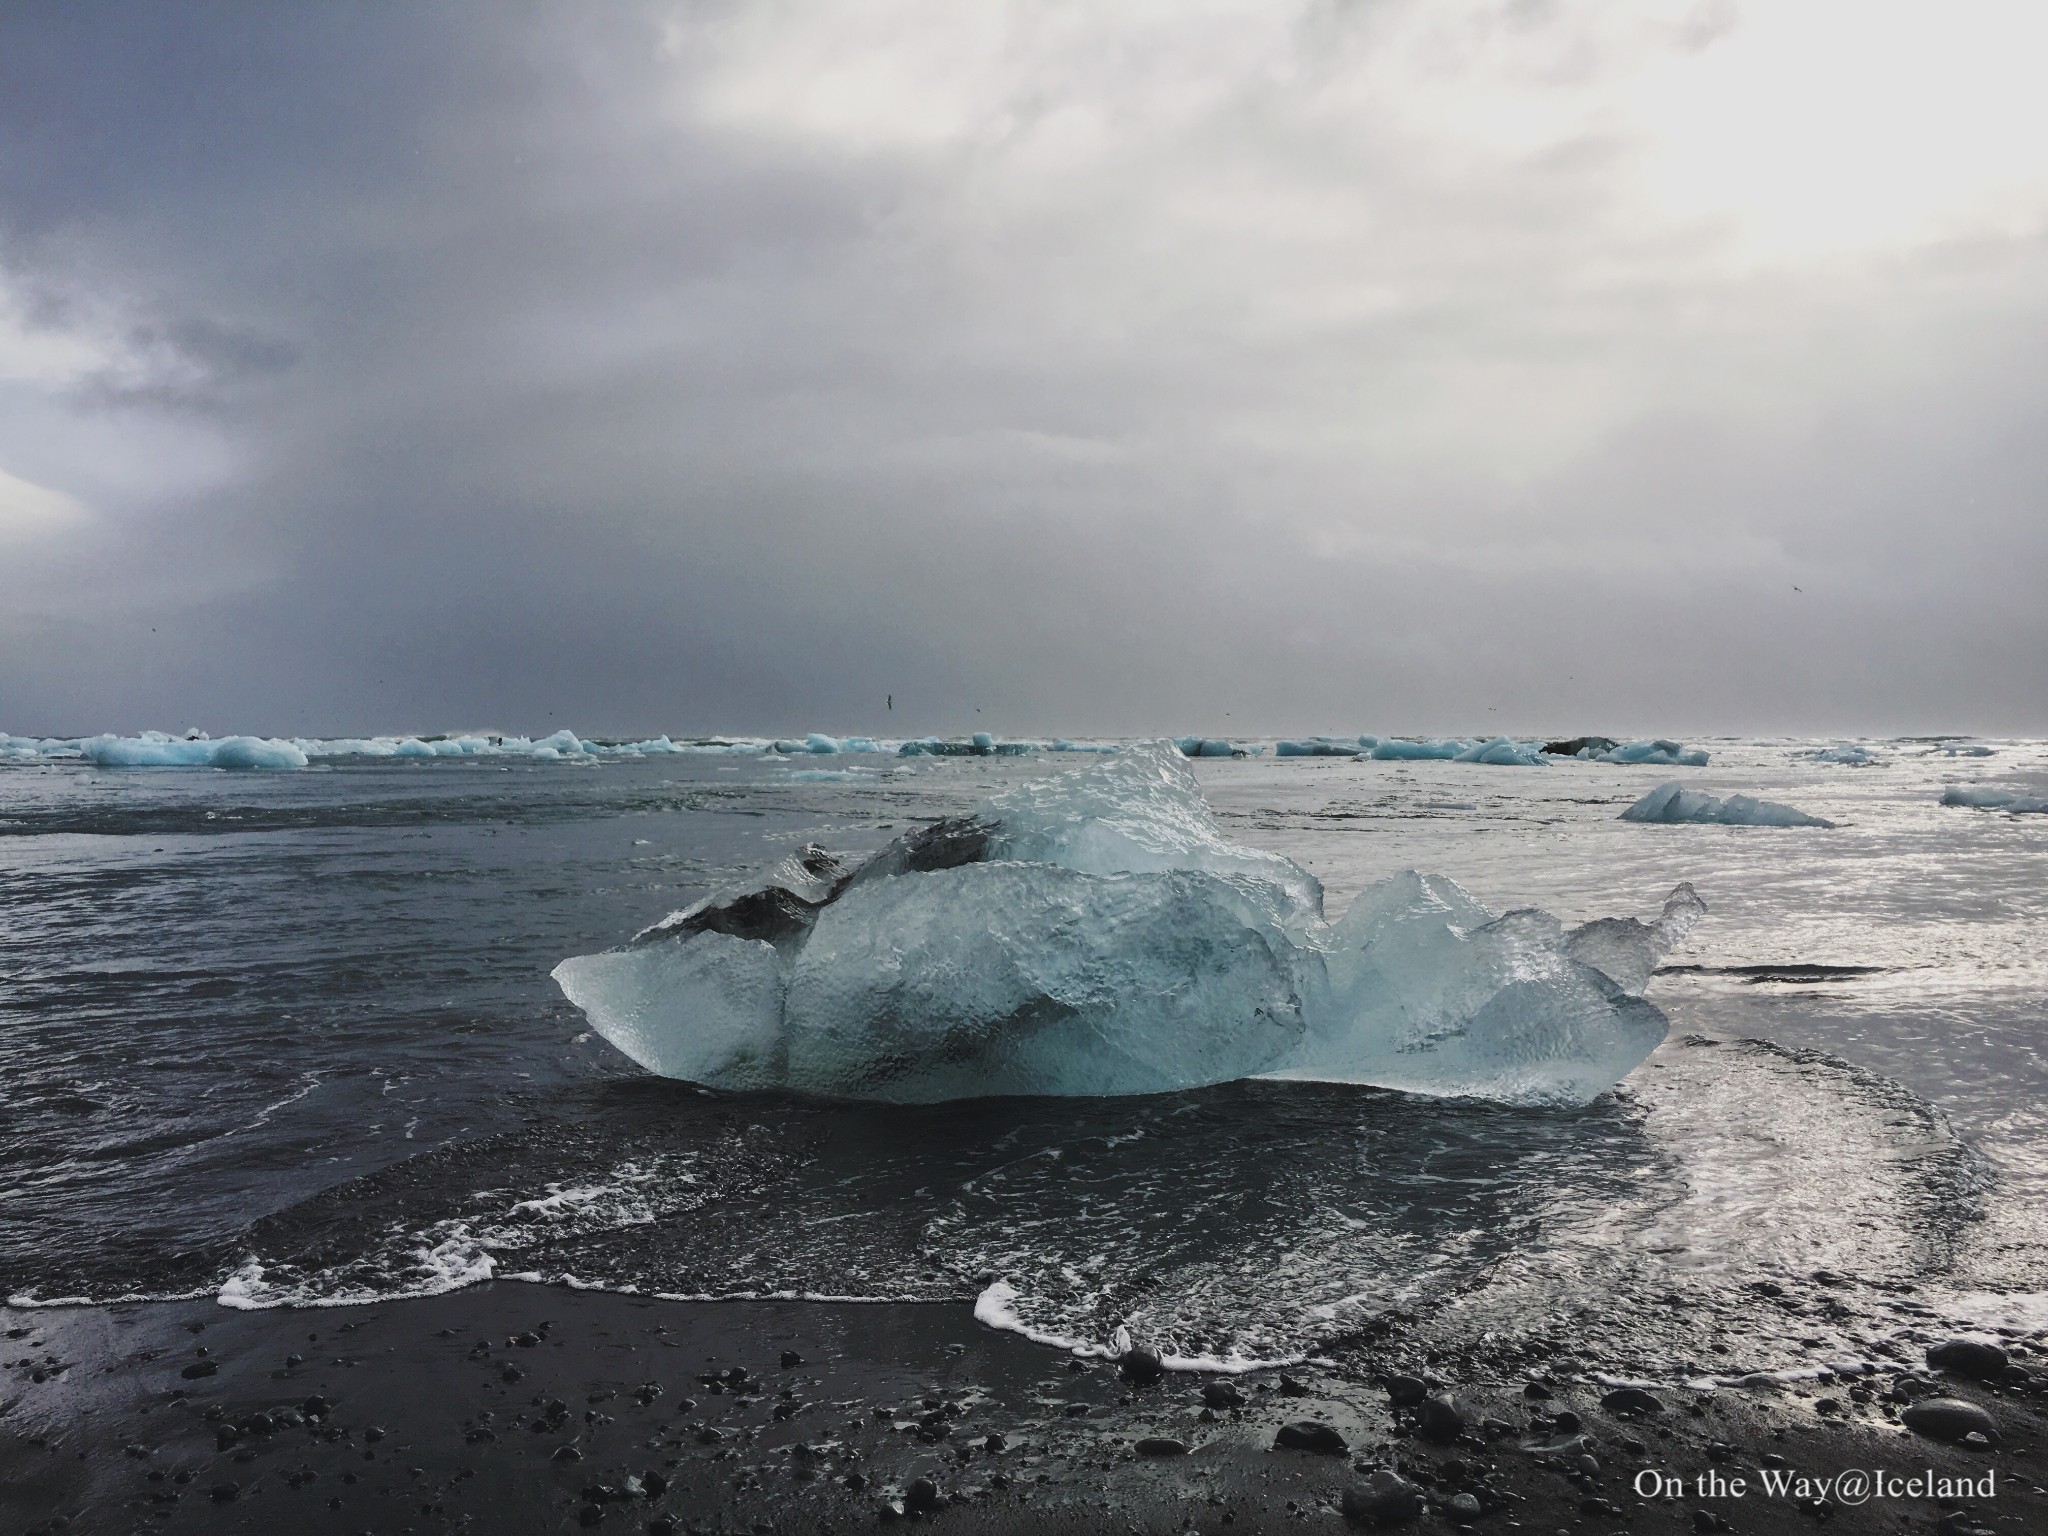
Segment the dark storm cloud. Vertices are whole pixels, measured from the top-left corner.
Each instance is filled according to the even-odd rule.
[[[185,725],[292,731],[570,724],[583,731],[877,729],[885,692],[903,729],[2046,728],[2047,462],[2032,430],[2048,400],[2039,177],[1971,225],[1865,231],[1831,246],[1775,204],[1650,207],[1637,184],[1657,142],[1615,80],[1743,44],[1745,17],[1694,6],[1617,39],[1545,6],[1214,8],[1181,14],[761,5],[709,7],[19,7],[0,23],[0,486],[0,724],[15,730]],[[1854,234],[1884,197],[1834,214]]]

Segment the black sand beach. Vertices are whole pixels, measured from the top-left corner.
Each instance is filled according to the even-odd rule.
[[[1082,1362],[977,1324],[962,1306],[679,1302],[496,1282],[443,1297],[359,1307],[238,1312],[199,1302],[5,1312],[5,1400],[0,1412],[0,1527],[11,1532],[545,1532],[560,1531],[813,1532],[922,1520],[956,1532],[1229,1532],[1369,1528],[1408,1509],[1427,1527],[1507,1531],[2037,1531],[2048,1527],[2040,1339],[2007,1341],[2011,1363],[1990,1382],[1908,1361],[1873,1377],[1704,1393],[1661,1391],[1634,1408],[1589,1378],[1598,1344],[1512,1368],[1483,1349],[1464,1359],[1405,1354],[1399,1317],[1324,1364],[1225,1379]],[[1976,1404],[1993,1416],[1998,1445],[1948,1444],[1897,1424],[1903,1401],[1934,1396]],[[1823,1498],[1765,1490],[1766,1479],[1831,1478],[1846,1471],[1970,1480],[1961,1497],[1874,1492],[1839,1483]],[[1684,1481],[1684,1497],[1639,1497],[1649,1472]],[[1281,1430],[1300,1423],[1327,1425],[1336,1439]],[[1205,1404],[1226,1382],[1243,1406]],[[1394,1406],[1426,1386],[1435,1401]]]

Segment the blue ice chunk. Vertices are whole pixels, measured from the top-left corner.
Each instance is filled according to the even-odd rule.
[[[1682,783],[1673,780],[1651,791],[1622,813],[1621,820],[1652,823],[1693,823],[1761,827],[1792,827],[1833,828],[1835,824],[1785,805],[1738,794],[1723,799],[1686,788]]]
[[[1502,766],[1544,766],[1548,761],[1535,745],[1519,744],[1502,735],[1488,742],[1476,744],[1455,756],[1454,761]]]
[[[1571,930],[1532,908],[1496,917],[1450,880],[1408,873],[1366,889],[1338,923],[1325,920],[1320,882],[1293,861],[1225,839],[1177,742],[1138,744],[1086,768],[1018,784],[966,815],[907,835],[855,870],[814,848],[783,862],[758,890],[725,891],[661,923],[624,948],[563,960],[553,975],[598,1032],[647,1069],[720,1088],[777,1089],[906,1103],[1002,1094],[1150,1094],[1254,1075],[1362,1083],[1527,1104],[1583,1104],[1618,1081],[1663,1040],[1667,1021],[1639,992],[1661,956],[1705,910],[1688,886],[1675,891],[1657,920],[1606,919]]]
[[[1610,763],[1702,767],[1708,765],[1709,755],[1703,750],[1686,748],[1682,743],[1664,739],[1626,743],[1598,756],[1595,760]]]
[[[1412,740],[1380,738],[1370,753],[1375,760],[1390,761],[1442,760],[1455,759],[1472,744],[1457,740]]]

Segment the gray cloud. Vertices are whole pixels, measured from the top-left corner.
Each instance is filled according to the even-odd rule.
[[[12,300],[16,367],[0,332],[0,468],[88,506],[81,525],[0,538],[0,723],[15,731],[180,725],[291,731],[570,724],[584,731],[876,729],[885,692],[903,729],[2048,729],[2044,411],[2048,154],[1957,213],[1941,163],[1813,222],[1755,163],[1732,181],[1694,163],[1713,138],[1642,87],[1778,46],[1727,5],[1613,31],[1544,5],[1223,7],[1158,25],[1127,14],[762,4],[705,7],[14,8],[0,28],[0,296]]]

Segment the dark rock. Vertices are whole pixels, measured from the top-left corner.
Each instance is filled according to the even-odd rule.
[[[1279,1379],[1278,1389],[1283,1396],[1300,1397],[1309,1395],[1309,1388],[1298,1380],[1288,1375],[1283,1374]]]
[[[1230,1408],[1242,1406],[1246,1400],[1242,1391],[1232,1382],[1225,1380],[1213,1380],[1203,1384],[1202,1395],[1205,1405],[1211,1408]]]
[[[1423,1435],[1430,1440],[1446,1443],[1457,1439],[1471,1421],[1470,1413],[1459,1400],[1450,1394],[1438,1393],[1427,1396],[1420,1407],[1419,1426]]]
[[[935,1483],[930,1478],[917,1478],[906,1487],[903,1499],[903,1509],[911,1514],[926,1514],[936,1511],[942,1504],[941,1496]]]
[[[1139,1439],[1134,1446],[1140,1456],[1159,1457],[1175,1457],[1187,1454],[1188,1448],[1184,1442],[1170,1437],[1160,1436],[1152,1436]]]
[[[210,1359],[197,1361],[184,1367],[180,1373],[181,1377],[188,1380],[202,1379],[214,1376],[218,1373],[218,1363]]]
[[[720,1443],[724,1438],[724,1434],[718,1429],[708,1425],[699,1429],[694,1437],[697,1443],[705,1445],[712,1445]]]
[[[324,1419],[330,1411],[330,1405],[324,1397],[316,1394],[308,1397],[301,1406],[301,1410],[309,1419]]]
[[[1071,1418],[1086,1417],[1090,1411],[1090,1405],[1084,1402],[1069,1402],[1064,1405],[1062,1411],[1065,1416]]]
[[[220,1451],[225,1451],[233,1447],[240,1438],[240,1431],[233,1424],[221,1424],[216,1431],[216,1448]]]
[[[1459,1493],[1446,1502],[1444,1510],[1456,1524],[1469,1524],[1481,1517],[1483,1510],[1477,1498],[1469,1493]]]
[[[235,1501],[239,1497],[240,1485],[232,1481],[225,1481],[214,1485],[208,1490],[213,1502],[223,1503]]]
[[[802,1366],[805,1362],[804,1357],[799,1353],[793,1350],[784,1350],[779,1357],[780,1369],[787,1370]]]
[[[1950,1339],[1926,1350],[1926,1363],[1940,1370],[1981,1380],[1994,1380],[2002,1376],[2010,1362],[2005,1350],[1995,1345],[1968,1339]]]
[[[1557,1412],[1547,1421],[1554,1433],[1566,1435],[1576,1435],[1583,1430],[1583,1422],[1579,1415],[1568,1409]]]
[[[1428,1386],[1418,1378],[1406,1375],[1397,1375],[1387,1379],[1386,1386],[1392,1404],[1397,1407],[1412,1407],[1420,1404],[1428,1394]]]
[[[1901,1410],[1900,1419],[1909,1428],[1933,1438],[1953,1443],[1961,1442],[1967,1434],[1982,1434],[1988,1442],[1996,1444],[1999,1438],[1995,1420],[1984,1409],[1962,1400],[1949,1398],[1927,1398],[1914,1402]]]
[[[1623,1385],[1608,1392],[1601,1399],[1601,1407],[1609,1412],[1634,1414],[1639,1413],[1662,1413],[1665,1407],[1661,1400],[1643,1388]]]
[[[580,1461],[583,1453],[576,1446],[565,1444],[557,1448],[552,1454],[550,1460],[557,1462],[568,1463]]]
[[[1694,1509],[1692,1516],[1693,1528],[1699,1532],[1722,1532],[1730,1529],[1728,1521],[1718,1513],[1705,1509]]]
[[[983,1448],[987,1453],[996,1454],[1003,1452],[1007,1447],[1006,1437],[1001,1432],[992,1432],[983,1439]]]
[[[1118,1369],[1126,1379],[1137,1384],[1146,1384],[1157,1381],[1164,1374],[1164,1367],[1160,1357],[1156,1352],[1146,1348],[1134,1346],[1118,1357]]]
[[[375,1444],[385,1438],[385,1430],[377,1426],[371,1426],[364,1431],[364,1441]]]
[[[1615,750],[1618,743],[1612,739],[1599,736],[1583,736],[1583,737],[1558,740],[1545,744],[1541,750],[1545,755],[1577,756],[1580,752],[1590,749],[1594,755]]]
[[[1533,1401],[1547,1401],[1552,1399],[1553,1394],[1549,1388],[1541,1382],[1532,1380],[1525,1384],[1523,1394],[1526,1399]]]
[[[1310,1419],[1283,1424],[1276,1433],[1275,1446],[1324,1454],[1344,1454],[1348,1449],[1348,1444],[1340,1433],[1329,1424]]]
[[[1378,1470],[1370,1474],[1363,1484],[1346,1489],[1341,1497],[1341,1508],[1345,1517],[1354,1522],[1378,1526],[1394,1526],[1414,1522],[1424,1511],[1424,1496],[1418,1487],[1392,1471]]]

